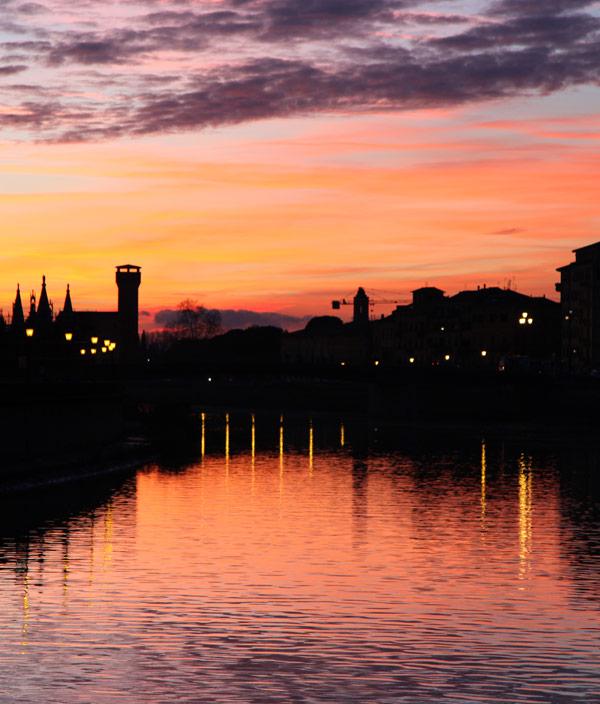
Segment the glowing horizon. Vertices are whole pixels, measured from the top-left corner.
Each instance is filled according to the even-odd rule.
[[[581,1],[579,12],[550,7],[533,21],[529,4],[462,2],[448,15],[446,3],[414,2],[411,10],[392,0],[354,0],[341,10],[332,0],[322,0],[316,20],[285,0],[259,0],[237,9],[224,0],[152,4],[149,0],[110,8],[93,1],[80,11],[58,0],[50,0],[33,8],[11,2],[0,28],[2,55],[0,62],[0,205],[3,251],[0,261],[0,307],[9,313],[17,282],[25,296],[47,276],[49,293],[58,310],[69,282],[76,309],[115,309],[114,266],[127,261],[142,266],[141,309],[152,313],[190,297],[211,308],[238,308],[301,315],[330,313],[330,299],[351,296],[359,285],[386,299],[406,298],[410,290],[428,283],[452,293],[486,283],[555,298],[556,267],[570,262],[573,248],[599,240],[599,112],[590,108],[598,98],[591,47],[598,35],[598,3]],[[528,53],[549,42],[553,49],[538,77],[528,63]],[[556,27],[571,27],[568,42]]]

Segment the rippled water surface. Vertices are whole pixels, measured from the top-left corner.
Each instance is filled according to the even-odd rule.
[[[55,490],[42,501],[16,500],[5,506],[0,542],[0,701],[34,703],[203,702],[318,702],[501,703],[600,702],[600,524],[598,447],[572,442],[438,433],[410,434],[352,423],[218,415],[198,416],[196,441],[171,440],[189,455],[141,468],[137,473],[70,490]]]

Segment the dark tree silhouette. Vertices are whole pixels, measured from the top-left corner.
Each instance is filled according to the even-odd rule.
[[[166,329],[173,333],[175,339],[202,339],[212,337],[220,332],[221,328],[221,317],[219,312],[215,310],[208,310],[196,301],[191,299],[185,299],[178,305],[176,314],[166,324]]]

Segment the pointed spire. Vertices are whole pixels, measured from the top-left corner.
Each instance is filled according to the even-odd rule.
[[[11,325],[13,330],[21,331],[24,327],[24,314],[21,297],[19,284],[17,284],[17,288],[15,300],[13,304],[13,308],[12,321]]]
[[[70,292],[70,286],[68,283],[66,293],[65,300],[62,312],[64,316],[69,316],[73,314],[73,309],[71,297]]]
[[[52,321],[52,310],[48,298],[46,287],[46,277],[43,275],[42,282],[42,287],[37,308],[37,321],[39,326],[46,327],[50,325]]]

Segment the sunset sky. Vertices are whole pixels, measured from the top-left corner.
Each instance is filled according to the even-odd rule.
[[[331,299],[351,295],[360,284],[380,298],[403,299],[412,288],[428,283],[452,292],[479,284],[509,285],[526,293],[554,295],[555,267],[569,262],[572,248],[600,239],[600,3],[587,0],[448,0],[439,3],[414,0],[101,0],[0,0],[0,305],[8,312],[17,281],[26,292],[47,276],[50,296],[59,308],[69,281],[77,309],[115,307],[114,265],[129,262],[143,266],[141,307],[152,312],[191,297],[210,307],[278,311],[297,315],[329,313]]]

